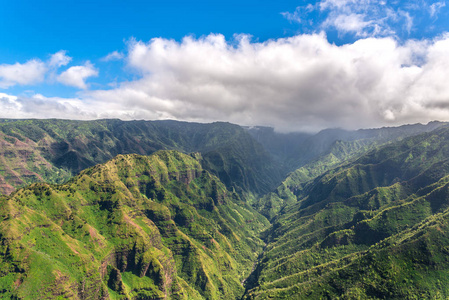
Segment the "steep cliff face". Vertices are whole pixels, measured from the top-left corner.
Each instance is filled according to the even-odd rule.
[[[449,266],[448,253],[449,241],[446,229],[449,223],[449,128],[441,128],[431,132],[406,139],[373,150],[351,162],[348,162],[326,172],[305,184],[303,190],[295,195],[299,199],[284,207],[282,215],[276,217],[266,237],[267,246],[248,285],[246,299],[338,299],[411,299],[415,298],[442,299],[449,297]]]
[[[65,120],[9,120],[0,123],[0,194],[9,194],[16,188],[35,182],[61,183],[84,169],[107,161],[120,154],[135,154],[148,155],[159,150],[177,150],[185,153],[200,152],[203,158],[202,163],[205,168],[218,177],[230,189],[255,193],[264,193],[275,187],[281,180],[280,168],[262,146],[253,139],[244,129],[237,125],[219,122],[208,124],[191,123],[171,121],[132,121],[128,122],[117,120],[75,121]]]
[[[229,299],[241,296],[244,290],[240,283],[248,274],[263,244],[257,237],[259,232],[267,226],[267,221],[239,199],[239,195],[228,191],[218,178],[203,170],[198,160],[193,157],[174,151],[160,151],[150,156],[120,155],[104,164],[87,169],[63,185],[35,184],[15,192],[9,197],[1,197],[0,258],[1,273],[0,288],[6,297],[53,298],[60,296],[76,299]]]
[[[305,186],[319,176],[341,164],[354,160],[361,156],[386,144],[396,142],[411,136],[415,136],[447,126],[449,124],[442,122],[431,122],[425,125],[419,124],[390,127],[352,131],[337,129],[327,129],[307,138],[303,139],[299,145],[291,142],[292,134],[286,134],[270,133],[285,147],[290,144],[294,150],[290,149],[290,158],[286,157],[284,161],[287,165],[287,169],[292,171],[279,186],[259,199],[255,205],[261,213],[271,219],[277,215],[287,206],[296,203],[298,197],[302,197],[310,191],[304,191]],[[263,135],[263,130],[251,130],[252,134],[257,136],[258,131]],[[266,139],[263,144],[270,150],[269,143]],[[274,156],[279,158],[278,151],[273,151]]]
[[[33,141],[27,137],[21,140],[15,137],[0,132],[0,194],[7,195],[14,191],[16,187],[23,186],[35,182],[42,182],[49,179],[58,182],[62,182],[70,178],[70,173],[63,169],[59,169],[53,165],[50,161],[43,157],[40,151],[42,145]]]

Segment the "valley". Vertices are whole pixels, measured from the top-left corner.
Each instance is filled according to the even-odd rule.
[[[220,122],[207,124],[170,121],[134,121],[106,120],[88,121],[50,120],[4,120],[0,122],[0,292],[2,299],[57,299],[400,299],[449,298],[449,239],[447,235],[449,206],[449,127],[443,122],[351,131],[329,128],[316,134],[300,133],[278,133],[267,127],[246,127]]]

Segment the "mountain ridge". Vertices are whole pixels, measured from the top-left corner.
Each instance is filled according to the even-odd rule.
[[[237,194],[228,191],[218,178],[203,170],[197,158],[174,151],[159,151],[150,156],[120,155],[104,164],[87,169],[63,185],[36,183],[16,191],[11,196],[2,198],[1,247],[2,275],[0,281],[4,296],[25,298],[62,296],[77,299],[112,297],[114,299],[166,299],[208,299],[221,297],[233,298],[244,292],[240,283],[245,275],[249,273],[254,257],[262,243],[257,238],[257,233],[269,223],[241,201]],[[45,277],[35,277],[38,272],[46,272]],[[36,287],[43,284],[44,291]]]
[[[88,122],[44,120],[24,120],[19,122],[0,121],[0,179],[11,173],[28,185],[0,198],[0,291],[7,298],[65,297],[75,299],[267,299],[271,298],[306,299],[410,298],[419,295],[429,297],[448,297],[449,240],[445,232],[449,207],[449,129],[444,122],[351,132],[327,129],[316,136],[281,135],[263,128],[257,140],[250,129],[227,123],[200,124],[171,121],[158,122],[107,120]],[[277,179],[295,164],[301,165],[282,181]],[[73,177],[74,170],[94,163]],[[133,152],[152,152],[149,156],[121,152]],[[94,160],[105,160],[96,165]]]
[[[372,150],[352,161],[347,162],[320,175],[306,185],[297,202],[287,205],[282,214],[276,217],[265,237],[266,249],[249,283],[246,299],[282,298],[289,294],[289,299],[338,298],[390,298],[397,299],[419,294],[431,297],[448,295],[449,291],[436,282],[448,274],[445,252],[438,250],[420,252],[414,245],[422,243],[433,249],[437,243],[445,250],[447,238],[442,230],[441,242],[433,238],[421,239],[420,224],[431,223],[436,219],[442,218],[440,227],[446,226],[449,204],[448,165],[448,146],[449,128],[446,127],[391,143]],[[386,256],[389,243],[394,245],[401,236],[416,236],[413,248],[405,251],[413,251],[421,260],[415,261],[408,258],[409,254],[398,254],[393,261]],[[396,273],[383,273],[376,265],[402,271]],[[440,260],[444,267],[433,268],[435,256]],[[438,233],[438,226],[432,226],[432,236]],[[425,272],[432,280],[421,277],[420,272]],[[408,284],[412,284],[418,288],[407,289]],[[376,253],[383,253],[381,257],[375,258]],[[427,261],[431,265],[426,271]]]
[[[158,150],[178,150],[186,153],[201,152],[205,166],[209,166],[211,171],[225,182],[229,188],[235,188],[240,191],[256,193],[263,193],[277,185],[281,180],[279,169],[266,151],[239,126],[223,122],[207,124],[170,121],[125,121],[104,119],[93,121],[47,120],[32,120],[6,121],[0,124],[0,156],[2,160],[0,172],[0,193],[10,193],[16,187],[43,180],[55,183],[60,183],[86,168],[106,161],[119,154],[137,153],[146,156]],[[246,180],[237,181],[232,178],[237,174]],[[246,147],[246,151],[239,151],[242,146]],[[17,149],[19,143],[24,150]]]

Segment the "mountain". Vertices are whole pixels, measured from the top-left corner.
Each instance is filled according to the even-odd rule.
[[[120,155],[105,163],[89,168],[62,185],[36,183],[0,198],[0,290],[3,298],[46,299],[62,298],[79,299],[231,299],[240,298],[244,291],[242,283],[249,274],[263,243],[258,237],[260,231],[267,227],[268,221],[240,199],[239,195],[226,189],[219,179],[201,167],[201,154],[186,155],[176,151],[158,151],[150,156]]]
[[[284,133],[276,132],[273,127],[257,126],[248,127],[244,127],[253,138],[259,143],[270,153],[277,163],[282,165],[286,172],[290,172],[300,166],[291,166],[292,159],[306,155],[303,150],[304,145],[311,141],[315,135],[310,133],[298,132]]]
[[[253,274],[248,281],[246,299],[310,299],[329,298],[357,299],[444,298],[449,297],[449,255],[449,241],[446,229],[449,223],[449,128],[443,127],[430,132],[408,138],[376,148],[357,158],[327,171],[305,184],[301,192],[297,193],[298,200],[284,207],[282,213],[273,219],[272,227],[265,234],[266,247]]]
[[[334,129],[324,130],[315,135],[310,137],[301,144],[302,150],[297,150],[301,154],[294,159],[297,160],[302,160],[301,167],[291,172],[281,184],[276,189],[260,198],[255,205],[261,213],[270,219],[274,217],[286,206],[296,202],[298,197],[302,196],[304,186],[309,182],[327,171],[343,163],[355,159],[371,150],[383,145],[404,139],[404,138],[435,130],[441,127],[447,126],[447,123],[439,122],[431,122],[426,125],[419,124],[409,125],[405,125],[398,127],[389,127],[377,129],[371,129],[352,131],[347,131],[339,129]],[[285,163],[292,165],[293,163]]]
[[[244,128],[228,123],[201,124],[172,121],[131,121],[7,120],[0,120],[0,186],[4,195],[0,197],[0,296],[6,299],[67,298],[76,299],[433,299],[449,298],[449,148],[449,128],[446,123],[435,122],[397,127],[351,131],[331,129],[314,134],[296,133],[284,134],[265,127]]]
[[[398,127],[353,131],[337,129],[325,130],[314,135],[299,133],[282,134],[276,132],[271,128],[261,127],[243,128],[237,125],[221,122],[206,124],[171,121],[125,121],[109,119],[90,121],[56,120],[21,120],[1,119],[0,124],[0,194],[9,194],[17,188],[35,182],[61,183],[84,169],[99,163],[103,163],[119,154],[135,154],[147,155],[159,150],[177,150],[184,153],[201,152],[203,157],[202,166],[219,177],[229,189],[234,189],[240,193],[263,195],[275,189],[286,174],[331,152],[337,142],[359,143],[365,147],[372,146],[434,129],[446,123],[435,122],[425,125],[417,124]]]
[[[35,182],[61,183],[84,169],[99,163],[103,163],[119,154],[135,154],[147,155],[159,150],[177,150],[185,153],[202,152],[203,166],[216,175],[231,189],[259,194],[265,193],[276,187],[282,180],[280,168],[261,145],[254,140],[242,127],[228,123],[218,123],[205,124],[170,121],[133,121],[107,120],[85,121],[59,120],[4,120],[0,124],[0,194],[10,194],[15,188]]]
[[[366,146],[378,146],[396,140],[434,130],[440,127],[448,125],[449,123],[433,121],[425,125],[421,124],[416,124],[404,125],[397,127],[387,127],[372,129],[346,130],[342,129],[326,129],[314,134],[298,132],[286,133],[275,132],[273,128],[258,126],[245,128],[276,160],[280,164],[284,167],[286,172],[291,172],[305,165],[333,152],[336,144],[341,143],[351,144],[358,143]],[[345,156],[342,160],[347,159]]]

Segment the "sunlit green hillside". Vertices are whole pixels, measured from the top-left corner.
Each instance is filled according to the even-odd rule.
[[[263,244],[258,235],[268,224],[267,220],[242,201],[236,193],[228,191],[218,178],[203,170],[198,160],[200,156],[191,157],[175,151],[160,151],[150,156],[121,155],[105,163],[86,170],[63,185],[34,184],[1,199],[0,252],[0,288],[2,298],[49,299],[61,297],[75,299],[96,299],[108,297],[112,299],[232,299],[240,297],[245,292],[241,283],[249,274]]]

